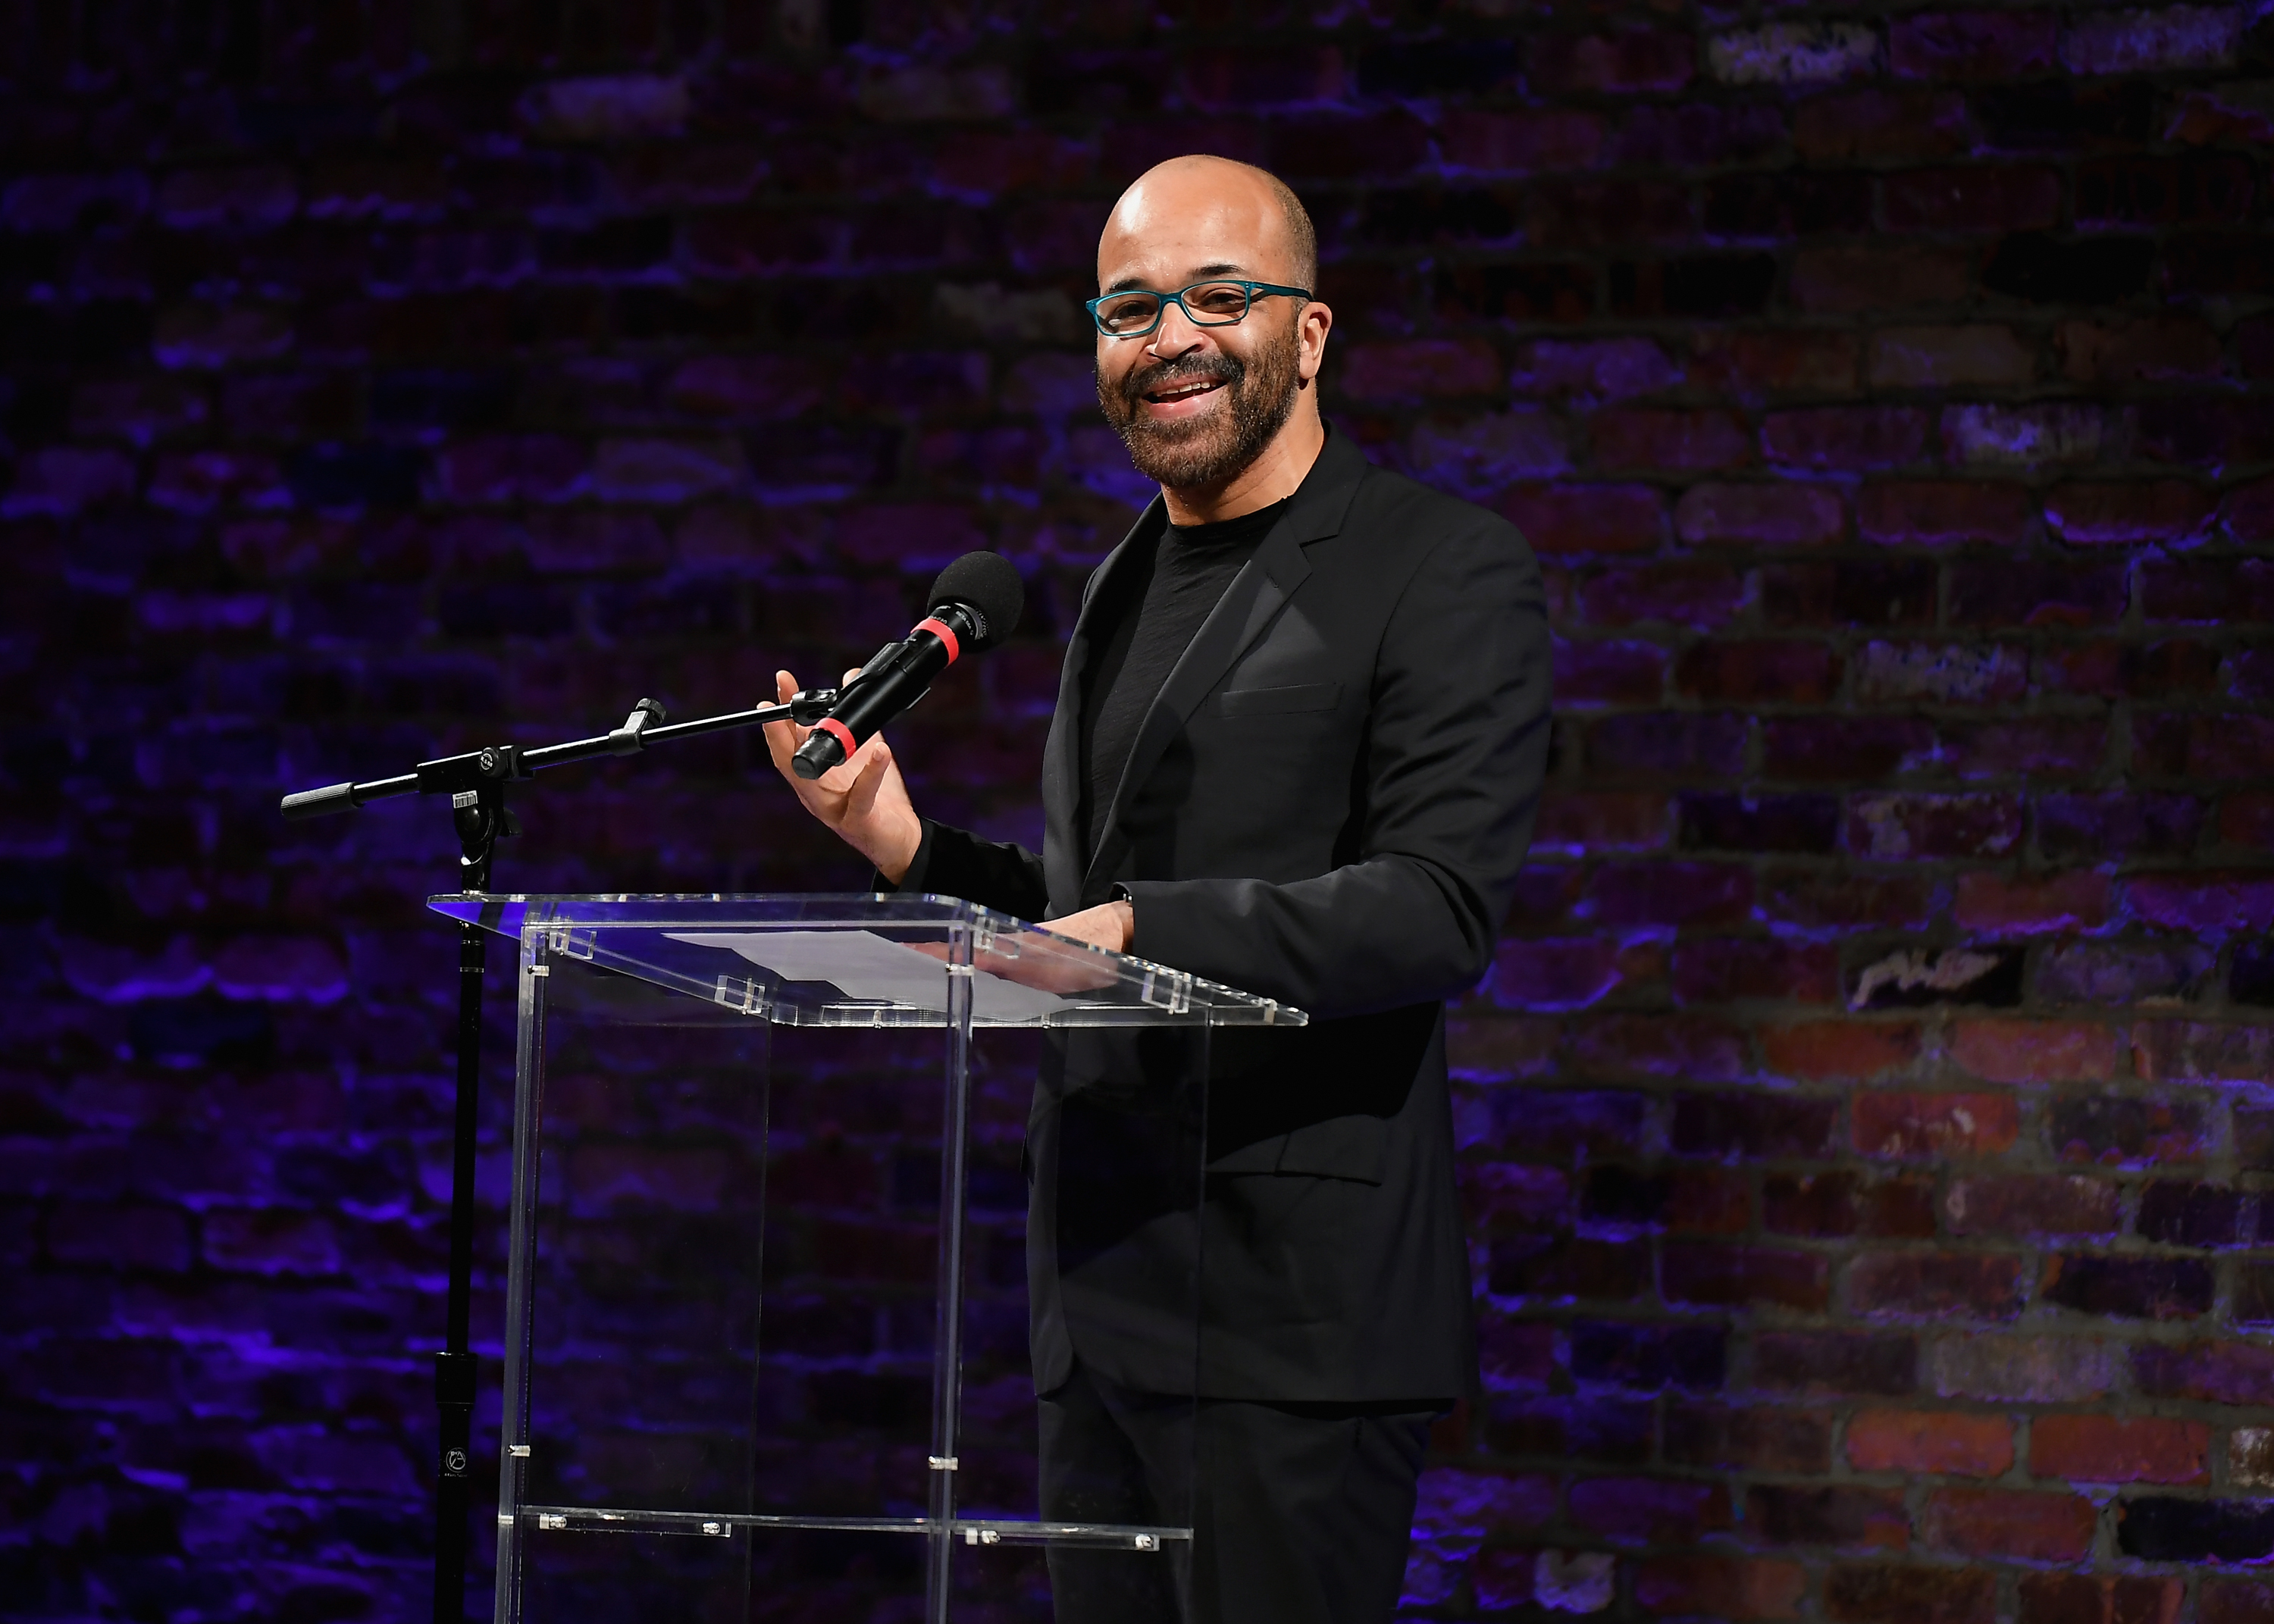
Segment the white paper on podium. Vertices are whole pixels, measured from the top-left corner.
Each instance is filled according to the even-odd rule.
[[[868,931],[802,931],[669,932],[669,940],[726,949],[787,981],[825,982],[835,986],[850,1000],[885,1002],[943,1012],[946,1007],[945,966],[940,959]],[[1069,1006],[1069,1001],[1051,993],[1029,988],[980,969],[973,974],[974,1018],[1014,1021],[1034,1020]]]

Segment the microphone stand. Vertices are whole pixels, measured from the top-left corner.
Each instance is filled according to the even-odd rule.
[[[607,733],[527,750],[502,744],[418,763],[411,772],[381,779],[343,783],[285,795],[280,808],[286,819],[300,820],[357,809],[372,801],[412,793],[448,795],[460,849],[458,890],[468,894],[489,891],[496,839],[520,832],[504,796],[508,783],[529,778],[540,770],[606,756],[640,754],[652,744],[787,719],[809,726],[829,713],[842,696],[840,689],[802,690],[789,701],[666,726],[664,707],[644,697],[621,726]],[[471,1486],[471,1418],[478,1387],[476,1357],[470,1351],[471,1309],[482,989],[486,969],[486,934],[478,924],[459,925],[459,991],[445,1348],[435,1355],[435,1397],[439,1423],[433,1614],[435,1624],[463,1624]]]

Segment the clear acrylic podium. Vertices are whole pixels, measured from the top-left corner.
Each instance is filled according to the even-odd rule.
[[[1216,1026],[1303,1026],[1303,1012],[944,898],[853,895],[467,896],[432,898],[434,910],[516,939],[518,1022],[494,1616],[499,1624],[611,1624],[622,1620],[892,1621],[1179,1619],[1186,1612],[1209,1031]],[[1127,1471],[1042,1463],[1035,1360],[1056,1369],[1076,1349],[1084,1363],[1147,1395],[1156,1435],[1184,1442]]]

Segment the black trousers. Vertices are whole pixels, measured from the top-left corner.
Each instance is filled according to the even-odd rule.
[[[1401,1593],[1418,1481],[1432,1420],[1446,1408],[1268,1403],[1158,1395],[1123,1388],[1077,1366],[1069,1382],[1040,1398],[1040,1511],[1046,1520],[1192,1526],[1193,1543],[1168,1542],[1161,1553],[1053,1546],[1049,1560],[1057,1624],[1388,1624]],[[1189,1584],[1189,1611],[1178,1599]]]

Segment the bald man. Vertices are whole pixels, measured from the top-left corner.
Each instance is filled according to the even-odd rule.
[[[1484,974],[1527,846],[1547,748],[1548,647],[1539,571],[1522,538],[1498,516],[1375,468],[1321,417],[1317,384],[1334,316],[1318,298],[1313,226],[1291,191],[1253,167],[1200,155],[1159,165],[1122,194],[1101,236],[1093,313],[1100,409],[1161,494],[1091,578],[1070,643],[1043,764],[1043,851],[991,844],[919,816],[882,739],[815,784],[788,771],[802,730],[770,728],[772,756],[808,808],[877,865],[878,887],[953,895],[1304,1008],[1308,1028],[1219,1034],[1209,1061],[1196,1406],[1192,1357],[1145,1334],[1144,1275],[1068,1238],[1088,1193],[1070,1163],[1081,1144],[1078,1091],[1046,1072],[1029,1124],[1029,1268],[1045,1519],[1193,1524],[1191,1559],[1133,1569],[1130,1559],[1052,1550],[1053,1598],[1064,1624],[1197,1619],[1213,1624],[1379,1624],[1395,1613],[1429,1421],[1478,1385],[1471,1291],[1454,1169],[1442,1009]],[[1184,1500],[1182,1462],[1197,1458],[1197,1493]]]

